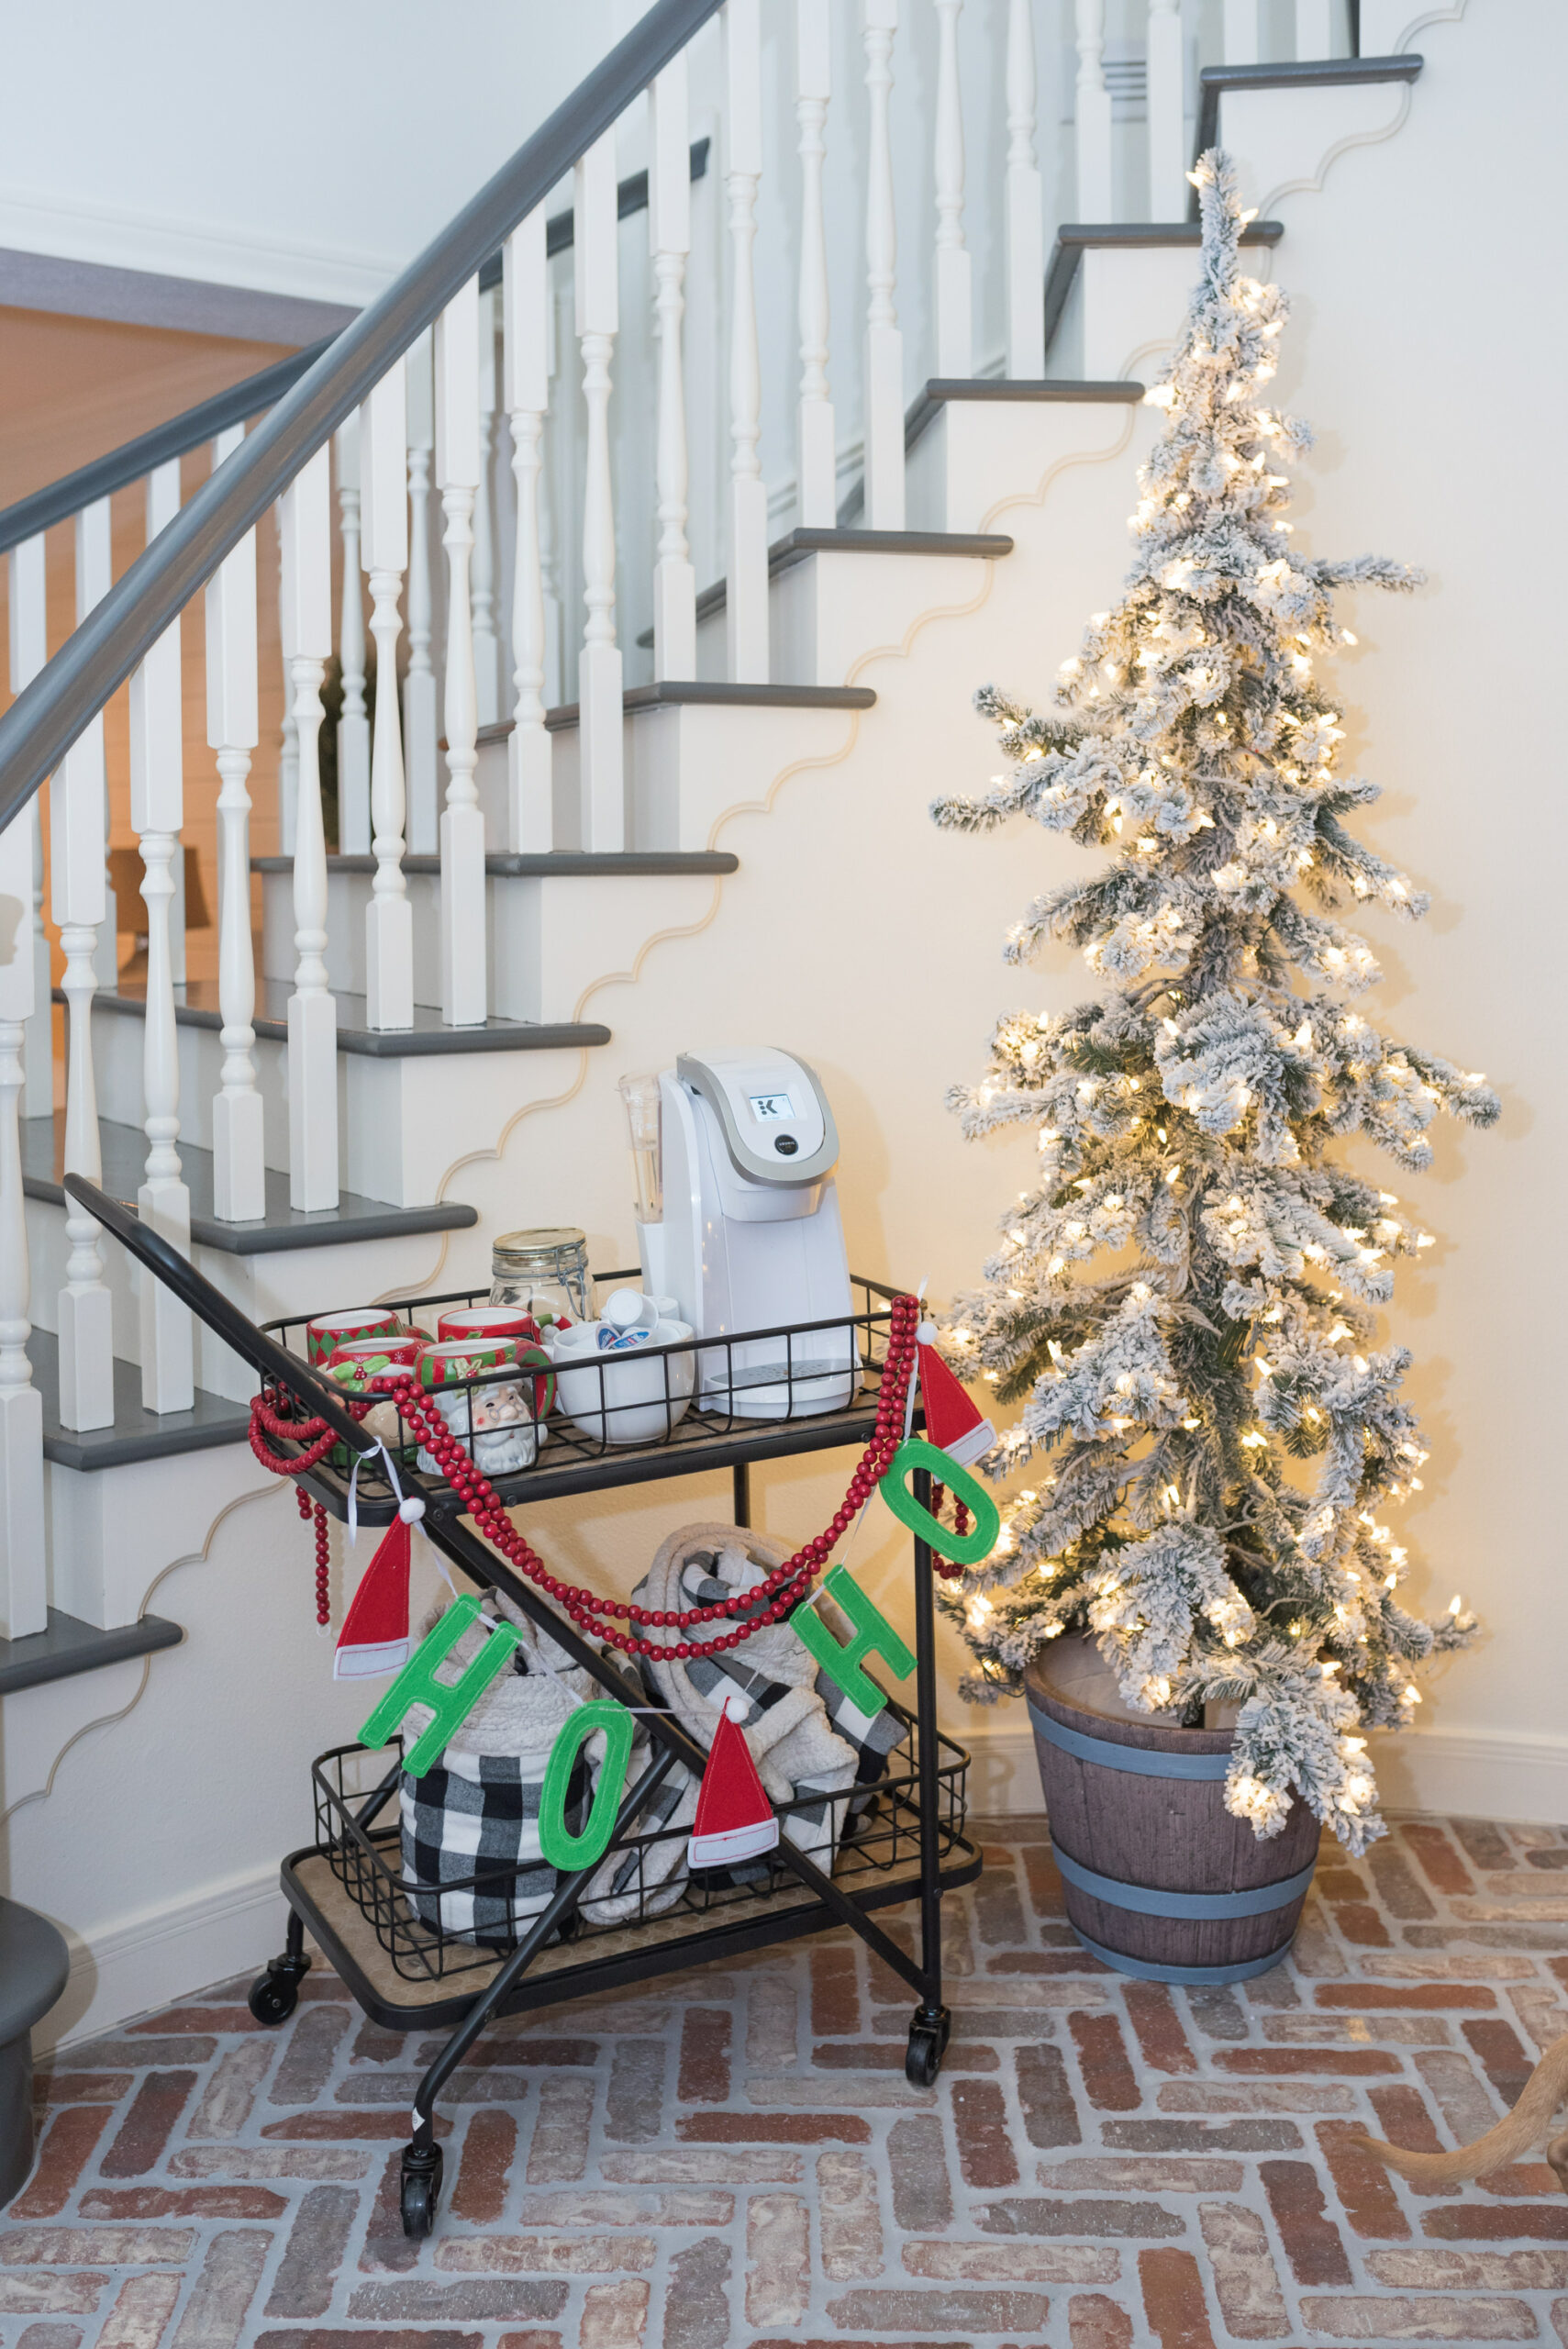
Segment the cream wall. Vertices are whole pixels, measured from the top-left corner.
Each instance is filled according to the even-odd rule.
[[[1506,1099],[1503,1126],[1488,1136],[1441,1130],[1432,1174],[1400,1182],[1441,1242],[1402,1277],[1386,1333],[1416,1355],[1410,1386],[1433,1442],[1422,1496],[1402,1517],[1418,1604],[1441,1612],[1456,1586],[1485,1619],[1482,1644],[1434,1674],[1420,1732],[1383,1748],[1391,1796],[1523,1817],[1568,1817],[1568,1747],[1559,1691],[1567,1620],[1552,1497],[1553,1373],[1540,1316],[1561,1277],[1550,1247],[1563,1114],[1548,1074],[1562,1019],[1551,907],[1562,818],[1547,727],[1562,602],[1540,547],[1542,460],[1532,424],[1550,414],[1561,362],[1550,290],[1547,92],[1565,31],[1560,13],[1538,0],[1501,22],[1495,7],[1420,28],[1427,66],[1396,134],[1336,156],[1319,192],[1258,188],[1287,231],[1273,260],[1296,304],[1282,349],[1282,395],[1318,426],[1318,450],[1298,472],[1297,533],[1309,552],[1389,551],[1429,571],[1418,596],[1347,599],[1359,646],[1340,668],[1351,765],[1385,788],[1362,829],[1434,892],[1433,913],[1417,929],[1372,918],[1388,976],[1367,1008],[1393,1031],[1487,1071]],[[494,1221],[584,1221],[599,1263],[628,1256],[630,1189],[613,1078],[687,1047],[768,1036],[818,1064],[840,1117],[844,1215],[856,1265],[946,1293],[973,1275],[1010,1192],[1029,1178],[1027,1142],[964,1146],[940,1104],[946,1085],[976,1073],[994,1016],[1016,1003],[1065,1006],[1092,990],[1069,955],[1052,951],[1034,976],[999,966],[1000,932],[1029,898],[1084,864],[1081,852],[1022,826],[991,842],[938,835],[924,812],[936,790],[983,785],[995,762],[967,696],[990,676],[1036,696],[1122,576],[1135,457],[1062,472],[1043,495],[993,518],[1020,541],[984,608],[967,618],[931,618],[909,647],[856,671],[884,696],[838,764],[784,777],[767,818],[740,813],[714,835],[742,859],[703,935],[656,948],[636,985],[606,985],[587,1007],[615,1031],[572,1103],[522,1121],[496,1167],[467,1167],[453,1181]],[[602,1538],[573,1516],[561,1539],[629,1575],[687,1502],[670,1489],[626,1508]],[[790,1468],[768,1478],[769,1526],[804,1535],[828,1515],[831,1477]],[[1025,1795],[1017,1714],[971,1716],[949,1699],[953,1721],[996,1737],[997,1785]],[[865,1535],[878,1599],[897,1612],[906,1572],[895,1542]],[[1506,231],[1480,192],[1503,172],[1510,203]],[[762,761],[735,780],[738,805],[773,780]],[[950,1687],[962,1658],[949,1641],[943,1661]]]
[[[1281,395],[1318,425],[1318,451],[1298,469],[1297,538],[1309,553],[1387,552],[1425,565],[1429,584],[1412,599],[1358,597],[1344,615],[1362,640],[1339,671],[1353,764],[1386,789],[1362,829],[1435,894],[1424,926],[1368,925],[1390,974],[1368,1008],[1391,1030],[1486,1070],[1506,1101],[1494,1134],[1440,1133],[1433,1174],[1397,1181],[1441,1243],[1403,1275],[1386,1333],[1416,1354],[1411,1386],[1434,1442],[1423,1495],[1403,1516],[1418,1602],[1440,1610],[1457,1586],[1485,1622],[1483,1643],[1433,1675],[1422,1730],[1379,1757],[1391,1798],[1516,1818],[1568,1818],[1568,1750],[1560,1690],[1568,1620],[1554,1501],[1559,1378],[1551,1334],[1563,1277],[1551,1245],[1563,1137],[1554,1061],[1563,1023],[1554,892],[1563,859],[1553,710],[1561,619],[1547,431],[1562,367],[1559,276],[1547,250],[1554,94],[1563,83],[1564,22],[1551,0],[1472,6],[1418,32],[1428,64],[1395,135],[1337,154],[1318,192],[1257,190],[1285,225],[1275,272],[1296,297],[1282,351]],[[938,790],[982,786],[997,762],[968,697],[988,677],[1041,697],[1088,612],[1110,602],[1124,571],[1134,465],[1155,418],[1140,409],[1115,454],[1088,453],[1119,428],[1084,429],[1078,459],[1020,478],[987,521],[1018,541],[973,609],[930,604],[906,635],[854,664],[881,698],[817,763],[782,771],[762,727],[714,839],[741,859],[695,935],[671,936],[584,1000],[614,1031],[565,1101],[517,1118],[496,1101],[497,1158],[453,1165],[446,1186],[482,1209],[482,1230],[410,1264],[439,1289],[484,1278],[488,1233],[522,1223],[582,1222],[601,1267],[631,1254],[631,1178],[615,1078],[690,1047],[768,1039],[817,1064],[842,1130],[840,1193],[855,1266],[946,1294],[973,1276],[1006,1201],[1029,1177],[1028,1141],[965,1146],[940,1104],[946,1085],[976,1073],[996,1013],[1018,1004],[1063,1008],[1091,990],[1064,952],[1021,975],[1000,965],[1000,934],[1029,897],[1086,864],[1080,851],[1024,827],[988,841],[937,834],[925,809]],[[186,1647],[151,1660],[145,1694],[119,1724],[87,1725],[133,1700],[138,1666],[10,1700],[6,1729],[6,1889],[71,1920],[93,1949],[61,2027],[76,2031],[250,1964],[279,1930],[271,1880],[280,1850],[308,1832],[307,1758],[352,1725],[309,1622],[309,1542],[283,1498],[239,1508],[211,1536],[170,1535],[177,1566],[152,1603],[190,1628]],[[704,1479],[541,1510],[529,1529],[561,1572],[628,1588],[672,1525],[727,1509],[728,1479]],[[974,1797],[983,1806],[1039,1801],[1018,1714],[972,1715],[952,1693],[963,1652],[942,1635],[945,1720],[977,1749]],[[850,1464],[839,1455],[759,1475],[758,1520],[792,1541],[827,1521]],[[908,1549],[874,1510],[850,1561],[885,1611],[908,1625]]]

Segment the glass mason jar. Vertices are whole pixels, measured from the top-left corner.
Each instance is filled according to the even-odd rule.
[[[530,1314],[542,1330],[563,1319],[572,1322],[592,1319],[585,1234],[580,1230],[562,1228],[515,1231],[500,1236],[493,1245],[491,1304],[519,1308]]]

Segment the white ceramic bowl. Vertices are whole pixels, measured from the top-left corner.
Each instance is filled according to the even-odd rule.
[[[695,1354],[668,1354],[660,1350],[692,1340],[693,1327],[680,1320],[660,1319],[647,1346],[602,1353],[598,1343],[599,1322],[578,1323],[545,1335],[545,1342],[556,1367],[558,1406],[578,1429],[595,1442],[615,1445],[646,1444],[659,1441],[685,1415],[695,1386]]]

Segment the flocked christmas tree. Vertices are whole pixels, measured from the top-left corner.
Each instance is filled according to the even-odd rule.
[[[939,823],[974,831],[1019,814],[1114,856],[1106,868],[1040,898],[1009,935],[1007,959],[1023,963],[1053,938],[1076,945],[1106,989],[1064,1018],[1018,1013],[998,1024],[984,1083],[949,1097],[971,1136],[1020,1124],[1038,1128],[1038,1178],[1008,1211],[981,1289],[956,1301],[943,1347],[961,1374],[1024,1408],[985,1464],[998,1479],[1029,1467],[1035,1482],[1007,1506],[999,1549],[946,1603],[979,1661],[964,1694],[984,1699],[1017,1690],[1030,1655],[1064,1629],[1093,1631],[1129,1702],[1199,1720],[1204,1699],[1240,1705],[1226,1804],[1264,1836],[1282,1828],[1294,1788],[1354,1852],[1383,1831],[1362,1731],[1406,1721],[1418,1698],[1410,1667],[1474,1629],[1458,1605],[1437,1625],[1411,1617],[1396,1598],[1407,1559],[1383,1513],[1414,1488],[1426,1453],[1399,1386],[1409,1354],[1376,1346],[1373,1310],[1391,1297],[1394,1259],[1431,1244],[1391,1196],[1335,1162],[1335,1138],[1364,1134],[1408,1172],[1430,1163],[1427,1129],[1440,1108],[1485,1127],[1499,1108],[1482,1079],[1380,1034],[1351,1005],[1379,973],[1370,948],[1335,916],[1348,899],[1419,917],[1428,901],[1345,827],[1375,787],[1336,771],[1343,730],[1315,662],[1351,634],[1332,616],[1335,586],[1414,587],[1420,574],[1382,558],[1313,561],[1291,551],[1284,458],[1310,445],[1307,429],[1262,403],[1288,307],[1280,292],[1239,273],[1240,211],[1229,160],[1217,150],[1199,163],[1204,267],[1169,373],[1147,396],[1168,418],[1140,479],[1134,566],[1118,608],[1093,620],[1080,656],[1064,662],[1051,716],[983,692],[1014,772],[986,797],[938,802]]]

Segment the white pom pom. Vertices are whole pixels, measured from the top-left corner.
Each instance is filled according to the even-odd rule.
[[[720,1710],[732,1720],[738,1723],[742,1722],[751,1709],[747,1698],[741,1693],[734,1692],[726,1697]]]
[[[930,1346],[935,1345],[938,1336],[937,1325],[929,1319],[921,1321],[917,1328],[917,1342],[922,1345]]]
[[[415,1495],[401,1500],[398,1512],[401,1520],[410,1525],[419,1522],[426,1513],[426,1505],[423,1499]]]

